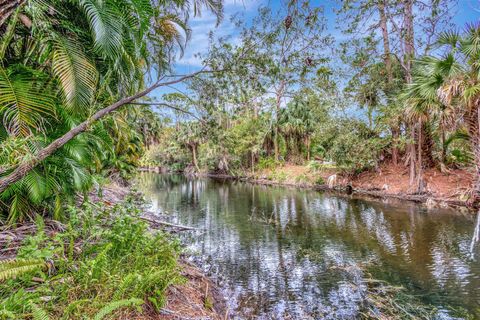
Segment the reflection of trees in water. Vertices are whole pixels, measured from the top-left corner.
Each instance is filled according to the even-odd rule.
[[[232,290],[247,290],[235,296],[245,303],[263,312],[277,312],[290,311],[298,315],[306,310],[319,312],[337,302],[337,310],[351,310],[352,306],[344,303],[341,298],[351,290],[343,285],[351,280],[352,275],[343,271],[344,267],[372,258],[376,261],[370,269],[374,275],[397,284],[401,284],[418,293],[432,292],[440,297],[449,293],[448,299],[455,303],[475,305],[480,296],[479,263],[468,259],[473,228],[464,217],[436,212],[422,212],[416,206],[398,206],[328,195],[316,192],[254,185],[238,182],[199,179],[195,180],[160,178],[158,174],[155,179],[147,178],[141,183],[150,189],[150,194],[164,211],[178,212],[179,223],[205,228],[207,232],[194,240],[198,249],[205,255],[209,255],[228,279],[233,279]],[[259,298],[247,300],[252,294]]]
[[[478,244],[480,241],[480,209],[477,214],[477,217],[475,227],[472,238],[470,246],[470,254],[472,259],[476,258],[475,257],[475,252],[478,251]]]

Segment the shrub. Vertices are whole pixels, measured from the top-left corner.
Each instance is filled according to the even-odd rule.
[[[86,318],[102,319],[107,315],[113,315],[121,309],[138,307],[148,302],[155,308],[161,308],[164,304],[166,291],[169,286],[184,281],[178,272],[177,258],[179,253],[179,244],[162,233],[152,233],[147,230],[147,225],[137,217],[138,213],[131,203],[126,202],[109,209],[88,204],[83,210],[70,208],[70,218],[66,230],[49,237],[44,233],[41,220],[37,222],[39,232],[33,236],[27,238],[18,252],[17,259],[0,264],[0,275],[6,281],[0,282],[0,309],[7,318],[23,318],[32,312],[57,319],[62,318]]]
[[[259,170],[272,169],[274,169],[279,163],[273,158],[275,157],[269,157],[265,158],[260,158],[258,162],[257,167]]]

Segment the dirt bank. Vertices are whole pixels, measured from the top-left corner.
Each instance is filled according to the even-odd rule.
[[[376,171],[365,172],[355,177],[348,177],[340,174],[332,167],[310,168],[306,166],[287,165],[273,169],[267,169],[248,174],[243,177],[232,177],[253,183],[269,185],[281,185],[315,189],[320,190],[348,191],[358,195],[365,195],[377,198],[393,198],[423,203],[430,207],[437,207],[457,206],[465,207],[469,206],[468,197],[473,179],[473,172],[466,170],[458,169],[441,172],[437,169],[429,169],[425,171],[426,188],[423,194],[414,194],[410,188],[409,181],[408,169],[402,166],[394,166],[388,165],[381,167]],[[224,175],[213,175],[209,174],[206,176],[224,178],[229,177]],[[351,186],[353,190],[348,190],[347,186]]]

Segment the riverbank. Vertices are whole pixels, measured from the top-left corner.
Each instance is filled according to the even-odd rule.
[[[362,173],[357,176],[349,177],[338,173],[335,167],[327,166],[312,167],[286,164],[272,169],[260,170],[254,173],[248,173],[242,176],[233,176],[222,174],[201,174],[209,177],[238,179],[256,184],[289,186],[319,190],[326,190],[376,198],[407,200],[423,204],[430,208],[437,207],[472,207],[468,201],[468,197],[470,192],[474,173],[463,169],[456,169],[442,172],[434,168],[425,171],[426,188],[424,194],[413,194],[410,188],[407,168],[400,166],[393,166],[389,165],[381,167],[376,171],[370,171]],[[478,207],[476,203],[473,207]]]
[[[74,318],[78,315],[102,319],[106,316],[117,319],[184,319],[197,318],[218,320],[227,318],[225,303],[222,295],[214,283],[184,256],[175,235],[182,227],[157,221],[151,224],[148,214],[142,210],[139,194],[121,186],[112,184],[95,193],[90,193],[88,199],[78,198],[76,206],[69,209],[69,222],[63,223],[38,217],[34,222],[25,223],[14,228],[3,227],[0,232],[0,308],[7,319],[22,319],[41,314],[46,316],[41,319],[57,319],[66,315]]]

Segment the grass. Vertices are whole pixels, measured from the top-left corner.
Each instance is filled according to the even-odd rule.
[[[146,224],[136,217],[139,213],[131,201],[109,208],[88,204],[81,209],[71,208],[69,212],[69,221],[64,230],[55,234],[45,234],[43,219],[37,218],[37,233],[25,240],[17,254],[17,258],[0,265],[0,274],[5,273],[0,280],[0,319],[103,319],[130,310],[141,309],[148,304],[150,309],[161,309],[166,299],[166,290],[171,285],[183,282],[177,263],[180,245],[166,234],[149,232]]]

